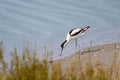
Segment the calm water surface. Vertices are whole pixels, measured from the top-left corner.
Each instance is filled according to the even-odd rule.
[[[91,26],[91,30],[82,38],[78,40],[79,45],[83,47],[88,46],[89,46],[90,41],[92,41],[94,46],[95,45],[106,43],[115,42],[120,41],[120,0],[0,0],[0,40],[4,41],[4,42],[6,53],[15,47],[20,48],[18,49],[23,49],[23,46],[26,46],[27,43],[33,46],[36,42],[39,46],[39,50],[43,50],[44,46],[46,45],[49,49],[55,53],[59,53],[60,51],[60,45],[62,41],[66,38],[66,34],[70,29],[80,27],[87,26],[87,25]],[[74,42],[71,42],[67,47],[64,52],[70,51],[75,49]],[[7,53],[6,56],[8,56]]]

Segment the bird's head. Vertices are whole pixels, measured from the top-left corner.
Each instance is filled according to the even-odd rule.
[[[61,45],[61,55],[63,50],[63,49],[66,45],[67,44],[67,40],[65,40]]]

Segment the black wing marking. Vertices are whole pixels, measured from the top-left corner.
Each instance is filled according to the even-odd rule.
[[[71,29],[69,33],[71,36],[72,31],[76,29],[74,28],[75,29]]]
[[[84,33],[85,31],[82,27],[79,31],[73,34],[71,34],[74,29],[73,29],[69,32],[70,36],[74,36],[80,34],[80,33]]]
[[[80,33],[84,33],[86,30],[85,29],[81,29]]]

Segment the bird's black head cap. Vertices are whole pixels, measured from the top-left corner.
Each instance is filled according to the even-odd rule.
[[[64,44],[68,41],[66,39],[61,45],[62,50],[64,48]]]
[[[64,46],[67,41],[66,39],[61,45],[61,53],[60,55],[61,57],[62,53]]]

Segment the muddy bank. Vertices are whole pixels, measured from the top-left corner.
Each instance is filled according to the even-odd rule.
[[[65,70],[74,65],[76,68],[76,69],[80,67],[80,65],[83,69],[85,65],[89,65],[89,64],[93,66],[100,65],[101,65],[106,68],[111,67],[109,66],[113,65],[113,62],[116,61],[118,66],[120,66],[120,43],[111,43],[109,44],[105,44],[97,46],[93,46],[85,48],[83,50],[84,53],[81,55],[80,55],[81,53],[79,49],[74,55],[67,57],[66,57],[60,60],[56,61],[55,61],[52,63],[60,62],[63,69]]]

